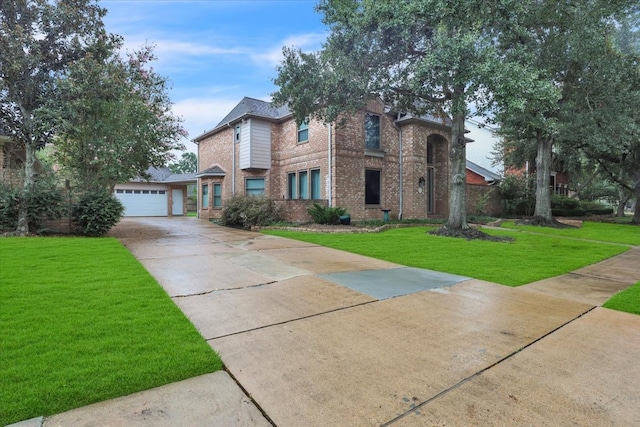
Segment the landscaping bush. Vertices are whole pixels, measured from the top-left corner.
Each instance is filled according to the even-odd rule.
[[[504,206],[504,210],[507,215],[522,215],[529,216],[533,214],[535,205],[535,176],[526,177],[521,175],[507,175],[501,183]]]
[[[66,207],[62,191],[54,186],[50,186],[46,183],[38,183],[26,190],[12,187],[4,185],[0,185],[0,230],[7,231],[14,231],[17,227],[19,209],[22,203],[28,203],[28,215],[27,219],[30,232],[40,232],[43,220],[52,220],[61,218],[66,211]]]
[[[595,201],[580,201],[580,208],[585,210],[588,215],[608,215],[613,214],[613,209],[609,207],[603,203]]]
[[[251,196],[237,195],[228,201],[222,213],[220,224],[226,226],[249,229],[253,226],[266,226],[276,222],[282,221],[282,216],[279,210],[269,198],[261,196]]]
[[[312,207],[308,208],[308,214],[312,217],[314,222],[318,224],[322,224],[335,225],[340,224],[340,217],[346,215],[347,211],[345,208],[324,206],[314,202]]]
[[[578,208],[576,209],[552,209],[552,214],[553,216],[562,217],[575,217],[586,216],[587,212],[582,209]]]
[[[554,209],[561,210],[569,210],[580,209],[580,204],[579,200],[561,195],[557,195],[555,194],[551,196],[551,207],[553,211]]]
[[[124,211],[124,207],[120,201],[112,194],[107,192],[97,192],[99,193],[86,194],[81,197],[77,205],[74,209],[74,219],[79,226],[83,235],[90,236],[104,236],[121,218]]]

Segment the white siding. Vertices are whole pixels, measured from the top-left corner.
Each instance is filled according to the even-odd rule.
[[[243,169],[255,168],[260,169],[270,169],[271,165],[271,123],[254,119],[250,119],[242,124],[240,143],[240,168]]]

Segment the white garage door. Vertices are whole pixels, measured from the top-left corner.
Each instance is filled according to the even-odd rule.
[[[125,207],[124,216],[168,216],[168,211],[167,193],[166,190],[158,190],[116,189],[115,195]]]

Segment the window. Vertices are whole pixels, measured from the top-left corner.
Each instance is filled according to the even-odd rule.
[[[381,189],[381,174],[380,170],[366,169],[365,172],[365,205],[380,205],[381,197],[380,191]]]
[[[288,199],[295,199],[296,197],[296,187],[297,189],[296,182],[296,174],[294,173],[289,173],[288,176],[288,193],[287,195]]]
[[[298,194],[300,199],[307,199],[309,198],[308,189],[308,172],[306,171],[302,171],[298,173],[299,183],[299,190]]]
[[[220,183],[216,183],[214,184],[213,185],[213,207],[216,208],[220,208],[222,205],[222,200],[221,185]]]
[[[365,113],[364,119],[365,137],[365,148],[379,150],[380,148],[380,116],[370,113]]]
[[[309,138],[308,119],[305,119],[302,123],[298,125],[297,134],[297,142],[299,143],[303,142],[307,142]]]
[[[235,141],[238,142],[240,141],[241,133],[241,126],[239,125],[238,124],[235,128]]]
[[[203,184],[202,187],[202,208],[208,208],[209,204],[208,198],[209,200],[208,193],[208,184]]]
[[[142,194],[149,194],[149,190],[142,190]]]
[[[160,190],[159,189],[158,194],[164,195],[166,192],[165,190]]]
[[[124,190],[119,189],[115,191],[117,192],[115,193],[119,194],[123,194],[124,192]]]
[[[427,143],[427,164],[433,164],[434,162],[434,145],[431,143]]]
[[[311,177],[311,199],[317,200],[321,198],[320,170],[319,169],[315,169],[310,171]]]
[[[427,213],[434,213],[434,205],[435,207],[434,198],[434,170],[431,166],[427,170]]]
[[[245,181],[245,194],[248,195],[260,196],[265,194],[265,178],[247,178]]]

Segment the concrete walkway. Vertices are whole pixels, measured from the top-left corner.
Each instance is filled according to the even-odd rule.
[[[222,358],[227,370],[29,422],[39,426],[204,426],[279,426],[548,425],[640,425],[640,317],[598,307],[612,294],[640,280],[640,248],[564,276],[514,288],[457,276],[432,273],[302,242],[220,227],[192,218],[142,218],[125,220],[113,231],[164,288]]]

